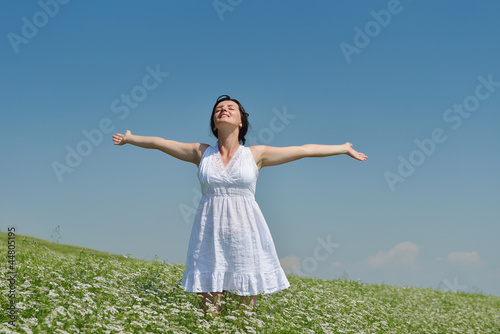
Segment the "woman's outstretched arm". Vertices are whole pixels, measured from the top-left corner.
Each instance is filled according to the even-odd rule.
[[[198,143],[185,143],[164,139],[160,137],[144,136],[133,135],[128,129],[125,134],[116,133],[113,137],[114,145],[120,145],[129,144],[144,148],[160,150],[172,156],[181,160],[194,163],[198,166],[204,150],[210,145]]]
[[[342,154],[348,155],[355,159],[362,161],[366,160],[367,156],[364,154],[354,150],[351,143],[348,142],[342,145],[331,145],[309,144],[300,146],[278,147],[260,145],[252,146],[252,151],[257,164],[260,168],[270,166],[278,165],[293,161],[307,157],[324,157]]]

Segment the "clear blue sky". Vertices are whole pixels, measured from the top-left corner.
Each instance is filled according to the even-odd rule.
[[[343,156],[305,159],[260,170],[256,197],[271,230],[284,269],[315,277],[334,278],[344,275],[370,283],[380,282],[500,295],[499,191],[500,57],[500,3],[496,1],[311,1],[218,1],[182,1],[163,1],[43,1],[1,2],[1,114],[0,215],[2,232],[14,224],[20,233],[51,240],[54,228],[61,226],[60,242],[149,259],[156,255],[171,262],[184,263],[199,186],[196,166],[157,152],[130,146],[113,147],[112,134],[130,129],[134,134],[158,136],[179,141],[216,144],[208,125],[215,98],[224,93],[240,100],[250,115],[251,126],[247,145],[264,144],[276,146],[354,143],[354,148],[368,155],[366,163]]]

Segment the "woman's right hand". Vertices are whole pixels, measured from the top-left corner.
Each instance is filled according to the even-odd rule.
[[[354,145],[348,142],[347,142],[343,145],[346,147],[346,154],[356,159],[361,161],[365,161],[367,158],[367,156],[363,153],[358,152],[356,151],[351,147]]]
[[[130,130],[127,130],[124,135],[122,134],[117,133],[112,137],[114,142],[114,145],[123,145],[127,143],[127,137],[129,137],[132,135]]]

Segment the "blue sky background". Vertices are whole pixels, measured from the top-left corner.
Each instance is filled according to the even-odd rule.
[[[113,147],[112,134],[130,129],[134,134],[158,136],[183,142],[217,143],[209,128],[210,111],[218,95],[227,94],[241,101],[249,114],[251,125],[247,145],[264,144],[276,146],[353,143],[355,148],[370,157],[363,163],[344,156],[305,159],[260,170],[256,197],[271,230],[279,256],[286,271],[324,278],[348,277],[370,283],[419,286],[500,295],[499,192],[500,87],[499,2],[495,1],[311,1],[233,1],[220,16],[211,1],[142,2],[94,1],[61,3],[45,0],[1,3],[0,153],[1,231],[15,225],[19,233],[50,240],[56,226],[61,226],[60,242],[148,259],[156,255],[170,262],[184,263],[193,216],[199,193],[196,166],[157,152],[130,146]],[[67,165],[68,150],[88,150],[72,170],[57,177],[53,164]],[[150,92],[141,88],[149,67],[168,74]],[[386,178],[387,171],[397,176],[401,158],[418,165],[391,187]],[[415,140],[427,140],[441,128],[441,140],[430,154],[419,153]],[[475,103],[467,118],[446,112],[456,104]],[[383,26],[376,22],[373,13],[394,10]],[[355,27],[372,35],[368,44],[360,46]],[[133,94],[139,99],[133,109],[121,101],[122,94]],[[358,41],[358,52],[346,57],[340,47],[343,42],[355,47]],[[329,240],[337,245],[329,253],[321,245]],[[82,131],[94,133],[94,144],[90,143]],[[487,89],[478,78],[495,82]],[[288,125],[275,116],[286,112]],[[101,122],[107,123],[105,133],[98,129]],[[483,99],[475,99],[477,88]]]

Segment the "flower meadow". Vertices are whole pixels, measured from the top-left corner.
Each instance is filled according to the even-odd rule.
[[[500,297],[408,287],[396,287],[379,284],[366,284],[345,279],[327,280],[288,276],[291,287],[275,294],[259,296],[256,307],[242,306],[230,298],[223,300],[223,310],[215,317],[210,313],[205,314],[200,307],[198,296],[184,292],[180,285],[184,266],[157,260],[148,261],[55,243],[17,235],[15,264],[16,276],[15,289],[16,323],[10,326],[6,311],[10,304],[8,275],[6,233],[1,233],[0,249],[4,263],[0,266],[2,275],[0,301],[2,306],[0,333],[461,333],[500,333]]]

